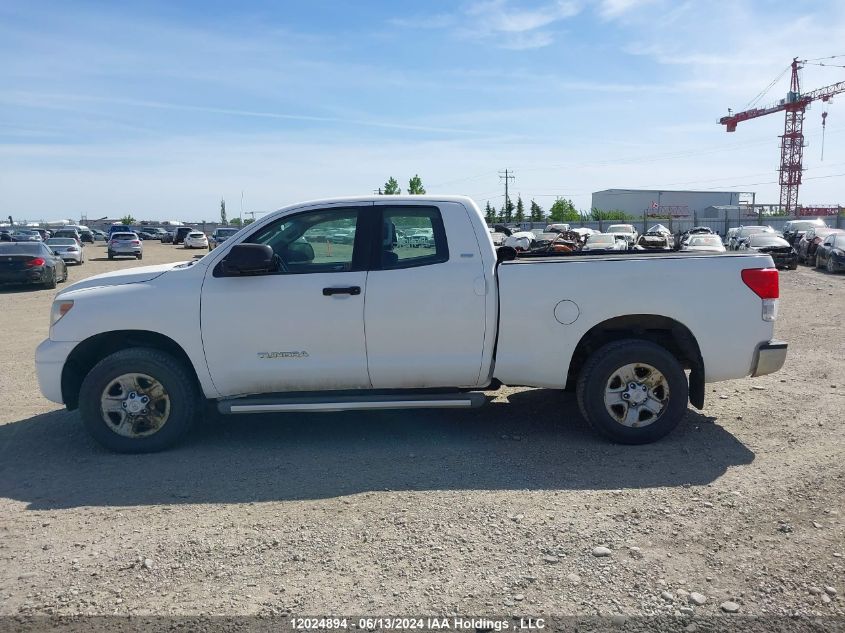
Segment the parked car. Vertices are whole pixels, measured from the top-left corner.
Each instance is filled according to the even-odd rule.
[[[123,233],[130,232],[135,232],[131,226],[123,224],[113,224],[109,227],[108,236],[109,241],[113,234],[117,232]]]
[[[83,279],[55,297],[49,336],[36,350],[37,381],[47,399],[80,409],[83,425],[99,443],[119,452],[159,451],[179,441],[211,400],[221,414],[416,408],[469,408],[487,403],[484,390],[497,383],[559,389],[574,384],[581,412],[591,426],[615,441],[636,444],[655,441],[671,432],[686,415],[688,402],[703,408],[706,383],[777,372],[785,361],[787,344],[771,340],[777,311],[778,277],[769,255],[756,253],[741,257],[691,257],[682,262],[684,274],[677,274],[678,258],[623,252],[538,255],[510,262],[513,251],[477,238],[486,231],[483,214],[470,198],[444,196],[377,196],[310,202],[268,214],[206,256],[193,262],[129,269]],[[384,241],[384,226],[402,218],[435,227],[433,250],[395,252]],[[356,222],[356,266],[351,250],[314,249],[307,240],[310,229],[342,222]],[[629,291],[621,302],[617,288],[629,280],[655,280],[661,292]],[[528,337],[525,332],[549,332],[550,336]],[[714,295],[720,297],[718,310],[711,309]]]
[[[499,232],[492,228],[488,228],[488,232],[495,247],[502,246],[506,237],[504,233]]]
[[[209,249],[212,250],[222,244],[225,240],[234,235],[240,230],[238,228],[222,227],[217,227],[209,239]],[[324,238],[318,241],[325,241],[325,234],[318,236]],[[310,241],[316,241],[315,239]]]
[[[11,232],[7,231],[0,231],[0,242],[12,242],[15,240],[13,240]]]
[[[81,242],[86,243],[94,243],[95,240],[93,232],[90,230],[82,230],[80,233],[80,238]]]
[[[827,228],[826,223],[820,219],[812,220],[794,220],[786,222],[783,228],[783,237],[793,246],[797,245],[804,233],[811,228]]]
[[[168,243],[173,243],[173,241],[175,234],[175,230],[171,230],[162,235],[161,239],[161,243],[163,244]]]
[[[638,237],[635,248],[643,250],[672,250],[674,243],[674,238],[668,231],[663,231],[653,227]]]
[[[638,237],[638,232],[632,224],[614,224],[607,227],[605,231],[606,234],[623,235],[628,242],[632,247],[636,242]]]
[[[184,248],[202,248],[209,249],[209,244],[207,236],[203,233],[199,231],[191,231],[184,237]]]
[[[182,226],[176,228],[173,238],[171,241],[174,245],[183,244],[185,237],[195,229],[188,227]]]
[[[161,240],[164,235],[168,232],[166,228],[160,227],[147,227],[147,232],[152,234],[155,236],[151,239],[156,239]]]
[[[0,243],[0,283],[25,284],[38,284],[50,288],[55,288],[57,283],[67,280],[68,276],[67,268],[63,260],[41,241],[27,241],[14,243]]]
[[[57,238],[71,238],[75,240],[80,247],[82,243],[81,237],[79,233],[76,229],[69,229],[63,228],[54,232],[52,237]]]
[[[143,256],[143,245],[137,234],[133,232],[116,232],[111,235],[107,245],[107,255],[110,260],[119,255],[126,256],[133,256],[140,260]]]
[[[688,252],[705,252],[722,253],[727,251],[720,237],[714,234],[697,234],[690,237],[681,247],[681,251]]]
[[[837,233],[828,235],[818,247],[816,251],[816,256],[815,265],[817,268],[824,267],[831,273],[845,271],[845,233]]]
[[[45,244],[61,257],[66,262],[73,262],[79,265],[84,264],[84,249],[72,237],[54,237],[47,240]]]
[[[158,234],[154,232],[147,230],[140,230],[136,232],[138,236],[141,240],[148,240],[159,239]]]
[[[762,226],[752,225],[750,226],[741,226],[732,237],[728,245],[728,250],[739,250],[743,243],[748,240],[751,235],[762,233],[767,233],[775,235],[774,229],[770,226]]]
[[[594,233],[586,237],[586,241],[581,250],[584,251],[620,251],[628,249],[628,242],[626,236],[607,233]]]
[[[52,232],[46,229],[40,228],[33,229],[38,232],[41,236],[42,237],[42,241],[46,241],[48,239],[52,236]]]
[[[729,250],[730,246],[730,243],[734,240],[736,235],[739,230],[739,227],[735,227],[727,230],[723,239],[723,243]]]
[[[683,248],[684,244],[694,235],[709,234],[711,235],[716,233],[709,227],[703,226],[697,226],[699,227],[694,227],[680,234],[677,238],[677,243],[678,249]]]
[[[39,232],[35,230],[17,230],[12,236],[13,241],[20,242],[34,241],[35,242],[42,242],[43,238]]]
[[[557,233],[566,232],[571,230],[570,225],[566,223],[554,223],[548,224],[545,228],[544,233]]]
[[[108,237],[108,236],[104,231],[98,230],[91,230],[92,234],[96,242],[97,241],[107,241]]]
[[[751,235],[742,242],[739,250],[744,251],[753,251],[770,255],[773,259],[774,263],[777,268],[786,268],[794,270],[798,267],[798,258],[797,253],[793,247],[783,238],[773,233],[761,232]]]
[[[815,259],[816,251],[818,247],[828,235],[841,232],[845,232],[841,229],[814,227],[809,229],[805,232],[796,246],[799,262],[815,266]]]

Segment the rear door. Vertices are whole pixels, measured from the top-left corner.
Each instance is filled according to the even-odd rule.
[[[365,312],[367,354],[370,379],[374,388],[473,387],[479,384],[485,333],[486,287],[480,251],[466,208],[456,203],[392,203],[379,201],[375,203],[377,221],[373,230],[377,231],[368,279]]]

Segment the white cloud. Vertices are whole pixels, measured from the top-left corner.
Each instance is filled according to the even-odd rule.
[[[420,16],[415,18],[390,20],[391,25],[409,28],[438,29],[447,29],[459,37],[484,40],[502,48],[517,50],[535,49],[547,46],[553,43],[555,34],[550,28],[558,23],[579,14],[581,8],[578,2],[570,0],[556,0],[542,3],[531,8],[517,7],[509,0],[483,0],[472,3],[454,14],[440,14],[433,16]]]
[[[654,0],[601,0],[599,7],[599,12],[602,17],[606,19],[610,19],[618,17],[635,9],[654,2]]]

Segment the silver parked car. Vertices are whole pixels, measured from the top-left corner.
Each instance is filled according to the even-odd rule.
[[[142,242],[137,234],[133,232],[113,232],[107,244],[107,249],[108,259],[112,259],[116,256],[133,256],[140,260],[143,256],[143,246]]]
[[[76,242],[76,240],[70,237],[59,237],[57,238],[48,238],[45,243],[50,248],[66,262],[73,262],[80,265],[84,263],[84,256],[83,247]]]

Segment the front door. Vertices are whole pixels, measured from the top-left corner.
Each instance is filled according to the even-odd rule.
[[[217,389],[223,396],[272,392],[369,388],[364,333],[364,310],[367,280],[365,248],[361,243],[358,224],[363,211],[372,210],[372,202],[291,213],[256,229],[242,242],[269,244],[276,254],[277,270],[263,276],[219,277],[219,265],[207,272],[202,292],[201,321],[203,344],[210,374]]]

